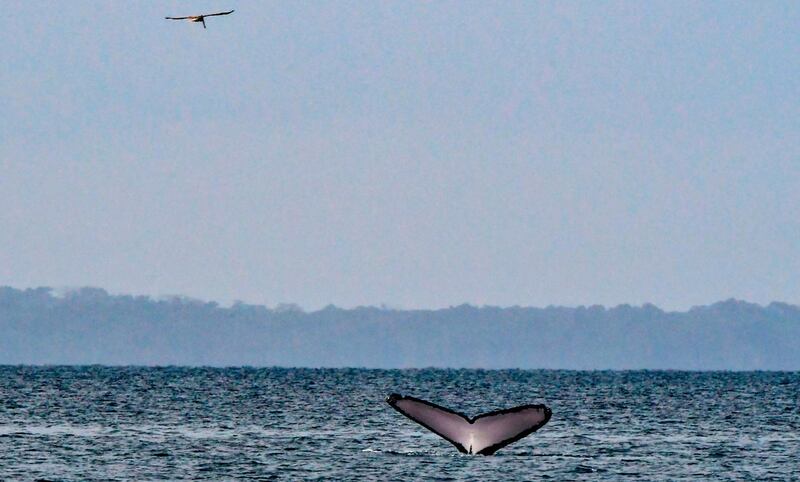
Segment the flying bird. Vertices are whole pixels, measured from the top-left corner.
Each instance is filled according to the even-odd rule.
[[[165,19],[178,20],[188,20],[191,22],[199,22],[203,24],[204,29],[206,28],[205,19],[207,17],[228,15],[234,12],[234,9],[226,12],[221,12],[210,14],[198,15],[194,16],[176,17],[165,17]]]
[[[544,405],[527,405],[485,413],[472,418],[462,414],[421,399],[392,393],[386,398],[387,403],[400,413],[443,438],[452,444],[462,453],[468,454],[491,455],[498,450],[531,434],[546,424],[551,418],[551,410]]]

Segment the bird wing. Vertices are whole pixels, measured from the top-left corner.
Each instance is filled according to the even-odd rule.
[[[231,11],[215,13],[211,14],[207,14],[203,15],[204,17],[213,16],[217,16],[228,15],[234,12],[234,10],[231,10]]]
[[[462,453],[468,453],[467,446],[471,426],[466,416],[429,402],[411,397],[392,394],[386,400],[393,408],[408,418],[418,423],[451,443]]]
[[[551,417],[551,410],[543,405],[526,405],[518,407],[491,412],[477,416],[472,422],[474,429],[474,436],[472,444],[473,453],[485,455],[490,455],[502,448],[531,434],[547,423]]]
[[[188,16],[186,17],[165,17],[165,19],[179,20],[188,19],[194,18],[195,17]]]

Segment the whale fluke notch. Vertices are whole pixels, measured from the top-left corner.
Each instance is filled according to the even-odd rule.
[[[461,452],[467,454],[492,455],[498,450],[531,434],[546,424],[551,419],[551,410],[544,405],[524,405],[508,409],[493,411],[470,418],[465,415],[427,401],[394,393],[386,397],[386,402],[400,413],[448,441]]]

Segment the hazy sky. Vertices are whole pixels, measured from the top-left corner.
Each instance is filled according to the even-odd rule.
[[[800,3],[796,2],[388,2],[216,2],[5,1],[0,26],[0,285],[73,287],[91,285],[117,293],[178,294],[221,301],[239,299],[253,303],[295,302],[307,308],[385,303],[398,307],[440,307],[461,303],[513,305],[653,303],[672,310],[734,297],[761,303],[777,300],[800,303]],[[234,15],[208,19],[207,28],[162,17],[233,8]]]

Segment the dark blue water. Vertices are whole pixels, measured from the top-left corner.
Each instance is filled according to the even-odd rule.
[[[67,367],[0,367],[0,480],[287,479],[353,480],[376,479],[407,480],[512,480],[516,479],[591,480],[796,480],[800,471],[800,373],[577,372],[557,371],[231,369]],[[413,395],[471,414],[527,403],[545,403],[553,409],[552,421],[536,433],[499,451],[494,457],[463,456],[447,443],[396,413],[382,401],[390,391]]]

